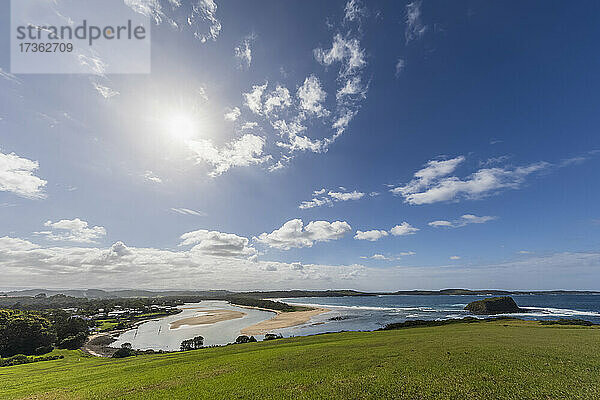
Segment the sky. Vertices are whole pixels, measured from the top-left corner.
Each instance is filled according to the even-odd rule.
[[[151,74],[107,74],[100,54],[90,74],[11,74],[9,54],[10,15],[6,1],[0,9],[0,288],[277,289],[334,289],[383,290],[463,288],[600,290],[600,136],[600,81],[597,45],[599,2],[378,1],[314,1],[124,0],[127,7],[152,18]]]

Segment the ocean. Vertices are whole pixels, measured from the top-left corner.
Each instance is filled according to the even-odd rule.
[[[439,320],[474,316],[464,309],[468,303],[491,296],[457,295],[381,295],[378,296],[328,297],[284,298],[276,299],[290,304],[324,307],[332,311],[318,316],[307,325],[279,330],[285,336],[305,335],[338,331],[361,331],[378,329],[389,323],[418,319],[427,320]],[[515,295],[511,296],[520,307],[529,309],[527,313],[503,314],[529,320],[543,320],[563,318],[578,318],[600,323],[600,295]]]

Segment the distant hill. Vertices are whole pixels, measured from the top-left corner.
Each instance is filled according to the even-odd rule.
[[[576,291],[560,290],[538,291],[517,291],[482,289],[478,290],[462,289],[422,290],[403,290],[392,292],[364,292],[353,290],[285,290],[237,292],[225,290],[165,290],[161,291],[134,289],[111,290],[93,289],[44,289],[40,288],[6,292],[3,297],[34,297],[41,294],[49,297],[59,294],[71,297],[93,299],[140,298],[197,296],[217,299],[221,297],[236,296],[242,296],[258,298],[314,297],[372,296],[379,295],[475,295],[496,296],[519,295],[552,294],[559,295],[571,294],[575,295],[600,294],[598,291]]]

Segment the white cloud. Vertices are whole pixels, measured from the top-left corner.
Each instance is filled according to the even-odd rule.
[[[19,196],[31,199],[41,199],[47,197],[43,190],[48,182],[34,175],[35,171],[39,168],[38,162],[17,156],[15,153],[5,154],[0,151],[0,191],[11,192]]]
[[[409,251],[405,252],[400,252],[399,255],[402,256],[409,256],[416,255],[416,252],[412,251]]]
[[[365,193],[355,191],[349,192],[337,192],[329,191],[328,194],[330,197],[337,201],[343,201],[356,200],[360,199],[364,197]]]
[[[402,223],[393,227],[390,231],[391,234],[395,236],[403,236],[415,234],[419,229],[414,227],[407,222],[402,222]]]
[[[426,165],[426,167],[418,171],[414,175],[414,179],[410,181],[407,185],[398,187],[392,189],[391,192],[395,194],[400,194],[404,195],[417,192],[418,191],[428,187],[435,179],[445,176],[451,173],[466,159],[463,155],[455,158],[441,161],[433,160],[429,161]]]
[[[332,207],[333,203],[330,199],[326,198],[316,198],[316,197],[308,201],[302,201],[300,205],[299,206],[300,209],[308,209],[322,206],[327,205]]]
[[[294,219],[285,223],[281,228],[277,229],[270,233],[263,233],[253,239],[256,241],[274,248],[286,250],[293,248],[311,247],[316,242],[322,242],[339,239],[347,233],[351,231],[351,227],[347,222],[343,221],[328,222],[326,221],[311,221],[304,227],[303,223],[301,219]]]
[[[251,259],[256,259],[258,253],[256,249],[249,245],[249,239],[234,234],[215,231],[201,230],[197,230],[181,235],[182,242],[178,245],[183,246],[188,246],[193,245],[191,251],[201,253],[207,255],[219,257],[235,257]]]
[[[230,121],[235,121],[240,117],[241,113],[240,109],[238,107],[234,107],[226,112],[224,115],[224,119]]]
[[[427,29],[427,26],[422,23],[421,18],[421,1],[415,1],[406,5],[406,20],[405,39],[407,44],[411,41],[419,39],[423,36]]]
[[[520,250],[522,251],[518,251],[518,254],[533,254],[533,252],[525,250]]]
[[[360,41],[356,38],[345,38],[340,34],[336,34],[334,37],[331,49],[327,50],[319,48],[314,50],[314,56],[317,61],[324,65],[329,66],[336,62],[342,63],[340,74],[340,76],[347,76],[355,73],[366,66],[365,54],[364,49],[361,48]]]
[[[465,226],[469,224],[481,224],[498,219],[494,216],[478,216],[471,214],[465,214],[458,219],[453,221],[443,220],[439,220],[433,221],[428,223],[429,226],[438,227],[447,227],[454,228],[461,227]]]
[[[341,187],[339,188],[345,192],[328,191],[324,188],[320,190],[312,192],[313,198],[308,201],[303,201],[299,206],[300,209],[307,209],[326,205],[328,206],[332,206],[334,202],[358,200],[364,197],[366,193],[355,191],[349,192],[344,188]]]
[[[262,137],[250,134],[246,134],[241,137],[228,143],[222,148],[215,147],[211,141],[203,139],[197,140],[192,140],[187,142],[190,149],[195,153],[196,162],[205,162],[210,164],[215,168],[208,174],[212,177],[219,176],[233,167],[240,166],[246,166],[254,164],[260,164],[269,160],[272,157],[268,155],[263,156],[263,149],[266,141]]]
[[[50,228],[50,231],[35,232],[35,234],[45,237],[45,239],[53,241],[67,241],[79,243],[94,243],[98,239],[104,237],[106,234],[106,230],[104,227],[100,226],[89,227],[87,222],[77,218],[70,220],[61,220],[56,222],[48,221],[43,226]]]
[[[251,45],[254,39],[254,35],[250,35],[245,37],[239,45],[234,48],[234,55],[238,60],[240,68],[246,68],[246,69],[250,67],[252,62],[252,52]]]
[[[549,163],[541,162],[518,167],[505,167],[483,168],[463,179],[453,176],[446,176],[453,172],[458,164],[465,160],[463,156],[443,161],[430,161],[427,167],[415,173],[415,178],[406,185],[392,188],[391,193],[403,196],[406,202],[413,205],[433,203],[447,201],[456,201],[462,199],[478,199],[495,193],[502,189],[517,189],[523,184],[527,176],[551,167]]]
[[[99,83],[100,82],[92,82],[92,83],[95,89],[106,99],[107,99],[111,98],[120,94],[119,92],[107,86],[105,86]]]
[[[212,0],[195,0],[191,2],[183,2],[179,0],[168,0],[168,6],[163,8],[159,0],[124,0],[125,4],[135,11],[151,18],[158,25],[165,22],[174,29],[181,29],[185,27],[191,30],[195,38],[205,43],[209,40],[215,41],[218,37],[222,27],[220,21],[216,16],[217,8],[217,4]]]
[[[284,120],[277,120],[272,123],[273,128],[278,131],[281,137],[287,138],[287,142],[276,142],[279,147],[288,149],[290,152],[297,151],[306,151],[308,150],[317,153],[323,151],[323,142],[320,140],[313,140],[306,136],[299,134],[306,130],[307,127],[296,121],[288,123]]]
[[[152,171],[149,170],[144,172],[143,177],[148,181],[155,183],[162,183],[162,179],[154,174]]]
[[[268,83],[261,85],[253,85],[251,92],[245,93],[242,94],[246,105],[253,113],[257,114],[261,114],[262,110],[262,99],[263,93],[267,87]]]
[[[292,100],[288,89],[278,84],[275,89],[266,95],[264,105],[264,110],[266,115],[271,115],[286,108],[291,106]]]
[[[405,67],[405,63],[404,59],[400,58],[399,58],[395,66],[395,76],[398,77],[400,76],[403,71]]]
[[[359,240],[376,241],[383,237],[388,236],[388,232],[384,230],[376,230],[362,231],[358,230],[355,235],[353,239]]]
[[[203,212],[194,210],[193,209],[183,208],[170,208],[170,210],[176,213],[183,215],[202,216],[206,216],[207,214]]]
[[[450,256],[450,259],[453,260],[458,260],[462,258],[459,256]]]
[[[345,4],[344,15],[344,22],[351,21],[349,22],[355,21],[359,21],[366,16],[366,9],[362,5],[360,0],[350,0]]]
[[[322,88],[319,80],[315,75],[311,75],[306,78],[302,86],[297,90],[297,96],[300,102],[300,109],[310,114],[314,114],[318,116],[325,116],[329,114],[329,111],[324,108],[322,104],[325,101],[327,94]]]
[[[336,94],[336,99],[340,102],[344,102],[348,96],[356,96],[362,98],[366,98],[367,87],[363,85],[360,76],[354,76],[345,81],[344,86],[339,89]]]
[[[192,7],[192,13],[188,18],[188,24],[194,29],[194,36],[204,43],[208,40],[216,41],[221,31],[221,22],[216,18],[217,6],[213,0],[198,0],[197,5]],[[205,22],[208,26],[208,29],[205,28],[201,22]]]

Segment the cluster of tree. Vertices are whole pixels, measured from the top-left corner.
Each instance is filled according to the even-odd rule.
[[[81,347],[86,341],[89,330],[87,322],[80,318],[72,317],[63,311],[56,311],[52,313],[42,314],[17,310],[6,310],[0,309],[0,357],[10,357],[18,354],[29,355],[39,355],[51,352],[54,346],[61,348],[75,349]]]
[[[266,333],[264,339],[265,341],[279,339],[283,338],[282,334],[278,334]]]
[[[123,343],[119,349],[111,356],[114,358],[123,358],[132,356],[137,355],[137,351],[132,349],[132,347],[131,343]]]
[[[193,350],[202,348],[204,343],[204,338],[201,336],[196,336],[194,338],[182,341],[180,346],[180,350],[183,351]]]
[[[27,356],[23,354],[18,354],[11,357],[5,358],[0,358],[0,367],[11,366],[30,363],[43,361],[47,361],[59,359],[63,359],[65,357],[62,355],[58,355],[37,357]]]
[[[253,336],[252,336],[241,335],[236,338],[235,344],[241,344],[246,343],[257,342],[257,339]]]
[[[90,315],[96,313],[101,309],[106,310],[113,310],[117,306],[124,308],[141,309],[154,305],[161,306],[169,306],[173,307],[184,303],[179,297],[139,298],[123,298],[101,299],[92,299],[67,296],[63,294],[57,294],[50,296],[36,296],[32,297],[28,296],[16,297],[0,297],[0,307],[6,308],[26,310],[45,310],[71,308],[78,308],[82,314]]]

